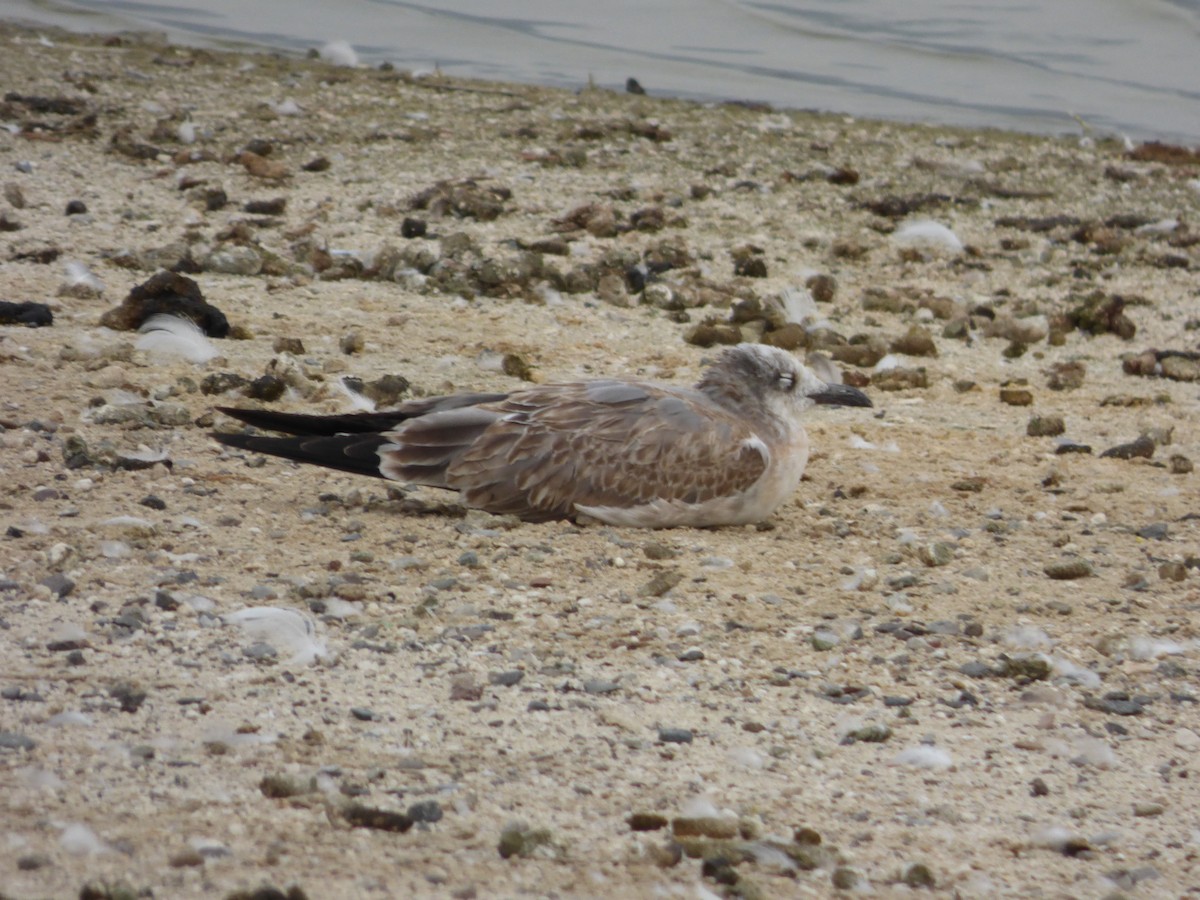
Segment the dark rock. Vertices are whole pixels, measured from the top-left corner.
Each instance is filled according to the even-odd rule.
[[[427,232],[427,224],[425,220],[414,217],[405,217],[402,222],[401,227],[401,235],[406,238],[410,239],[425,236]]]
[[[396,833],[403,833],[408,831],[414,823],[412,819],[406,814],[392,811],[383,810],[358,804],[351,804],[341,810],[342,817],[353,827],[366,828]]]
[[[1076,453],[1081,454],[1089,454],[1093,452],[1093,448],[1089,445],[1069,440],[1065,440],[1056,446],[1055,451],[1055,455],[1063,455]]]
[[[1063,434],[1065,430],[1065,424],[1062,416],[1032,416],[1027,425],[1027,435],[1032,437],[1055,436]]]
[[[71,594],[75,587],[75,582],[67,576],[61,573],[54,573],[38,581],[40,584],[46,587],[59,598],[63,598]]]
[[[244,376],[230,372],[219,372],[205,376],[201,381],[199,386],[202,394],[207,395],[222,394],[227,392],[244,388],[249,382]]]
[[[208,337],[223,338],[229,336],[230,326],[224,313],[204,300],[198,284],[194,280],[173,272],[160,271],[145,282],[133,288],[121,305],[106,312],[100,319],[100,325],[122,331],[136,331],[148,317],[158,314],[167,314],[189,319],[202,329]]]
[[[278,376],[273,374],[265,374],[250,382],[245,388],[245,394],[248,398],[260,400],[266,402],[273,402],[281,398],[286,390],[286,382]]]
[[[45,304],[32,302],[16,302],[0,301],[0,325],[23,325],[29,327],[46,327],[53,324],[53,314],[49,306]]]
[[[1155,443],[1152,438],[1144,435],[1134,441],[1109,448],[1101,453],[1101,458],[1113,458],[1126,460],[1136,458],[1152,458],[1155,450]]]
[[[285,799],[312,793],[317,789],[314,780],[310,778],[306,779],[283,774],[269,774],[263,776],[259,783],[259,789],[263,796],[273,799]]]
[[[1067,320],[1072,327],[1078,328],[1093,335],[1109,333],[1113,333],[1125,340],[1131,340],[1136,333],[1136,327],[1124,312],[1128,299],[1120,295],[1106,295],[1100,291],[1096,291],[1083,298],[1067,315]]]
[[[415,803],[409,806],[406,812],[407,817],[414,823],[434,823],[443,819],[444,813],[439,803],[433,800],[427,800]]]
[[[633,812],[626,820],[632,830],[639,832],[660,830],[668,826],[670,820],[665,816],[657,813]]]
[[[69,216],[74,215],[86,214],[89,210],[83,201],[76,199],[69,201],[66,207],[65,214]]]
[[[474,218],[480,221],[493,221],[505,211],[504,204],[513,197],[511,190],[499,186],[485,187],[470,179],[459,181],[441,181],[413,196],[410,201],[410,207],[415,210],[427,210],[435,216],[453,216],[459,218]]]
[[[287,201],[287,197],[276,197],[268,199],[247,201],[242,208],[245,212],[257,215],[281,215],[286,209]]]
[[[119,702],[121,711],[129,713],[137,712],[148,696],[147,692],[130,682],[123,681],[113,685],[109,690],[109,696]]]
[[[1149,699],[1139,696],[1133,697],[1123,692],[1110,692],[1099,698],[1089,696],[1084,698],[1084,707],[1112,715],[1125,716],[1133,716],[1140,715],[1149,704]]]
[[[507,671],[489,673],[489,683],[493,685],[507,687],[515,686],[521,682],[525,676],[525,672],[521,670],[511,670]]]
[[[658,740],[664,743],[692,743],[694,735],[691,730],[680,728],[660,728],[658,732]]]
[[[497,847],[499,855],[505,859],[515,857],[526,858],[532,856],[542,847],[553,848],[554,844],[553,833],[548,829],[533,829],[523,824],[510,824],[503,829]]]

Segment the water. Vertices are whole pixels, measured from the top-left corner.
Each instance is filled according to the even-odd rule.
[[[0,17],[95,31],[133,29],[165,31],[175,40],[219,46],[246,44],[300,51],[334,40],[349,41],[364,62],[390,61],[402,68],[492,79],[578,87],[589,82],[620,89],[632,75],[652,94],[698,98],[764,101],[780,107],[814,109],[910,121],[998,127],[1044,133],[1094,133],[1200,143],[1200,0],[809,0],[509,0],[444,0],[436,5],[393,0],[0,0]]]

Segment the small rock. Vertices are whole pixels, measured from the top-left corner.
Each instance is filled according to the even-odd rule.
[[[1032,437],[1055,436],[1063,434],[1065,430],[1065,424],[1062,416],[1032,416],[1027,425],[1027,435]]]
[[[658,732],[658,740],[663,743],[693,743],[693,731],[681,728],[660,728]]]
[[[1006,386],[1000,387],[999,397],[1002,403],[1012,406],[1030,406],[1033,402],[1033,394],[1027,387],[1015,386]]]
[[[638,589],[638,594],[643,597],[659,597],[667,593],[683,580],[683,574],[675,569],[665,569],[658,572],[647,582]]]
[[[892,341],[890,348],[892,352],[913,356],[922,356],[935,357],[939,354],[932,334],[923,326],[915,324],[909,327],[905,334]]]
[[[31,751],[38,745],[36,741],[23,734],[6,731],[0,731],[0,749],[7,750],[24,750]]]
[[[600,695],[617,692],[620,687],[618,683],[613,681],[601,679],[588,679],[583,682],[583,686],[586,693]]]
[[[1160,579],[1166,581],[1181,582],[1186,580],[1188,576],[1188,570],[1184,563],[1177,561],[1168,561],[1159,566],[1158,572]]]
[[[532,829],[522,823],[507,825],[502,831],[498,844],[498,851],[501,858],[508,859],[514,857],[529,858],[543,848],[553,851],[554,845],[553,833],[548,829]]]
[[[936,542],[921,545],[918,550],[918,556],[927,567],[939,567],[947,565],[954,560],[954,549],[951,545],[944,542]]]
[[[669,823],[668,818],[660,814],[643,812],[633,812],[626,820],[631,830],[640,832],[664,829]]]
[[[1131,442],[1115,446],[1101,453],[1101,458],[1113,458],[1126,460],[1136,458],[1152,458],[1155,450],[1155,442],[1149,437],[1144,435]]]
[[[245,276],[252,276],[260,273],[263,266],[263,260],[261,254],[252,247],[244,246],[233,246],[217,250],[210,254],[203,260],[202,265],[205,271],[226,274]]]
[[[850,868],[843,866],[836,867],[831,876],[831,883],[834,888],[840,890],[853,890],[857,888],[860,882],[860,877],[856,871]]]
[[[1087,577],[1094,575],[1094,569],[1091,563],[1085,559],[1079,558],[1065,558],[1049,564],[1044,567],[1044,573],[1049,577],[1056,580],[1072,580]]]
[[[1133,807],[1133,813],[1135,817],[1156,817],[1162,814],[1165,810],[1165,805],[1161,803],[1144,801],[1142,802],[1136,802]]]
[[[360,828],[365,828],[395,833],[404,833],[411,829],[413,821],[408,815],[399,812],[384,810],[355,803],[353,803],[339,810],[342,818],[353,827]]]
[[[169,865],[174,868],[198,867],[204,865],[204,858],[198,850],[188,847],[170,856],[169,861]]]
[[[1169,459],[1168,463],[1170,472],[1175,475],[1188,474],[1193,471],[1193,463],[1189,458],[1181,454],[1173,454]]]
[[[314,780],[310,778],[303,778],[282,774],[271,774],[263,776],[259,783],[259,789],[263,796],[274,799],[284,799],[312,793],[317,789]]]
[[[737,838],[739,834],[738,820],[733,817],[709,816],[702,816],[686,817],[682,816],[674,818],[671,822],[672,833],[677,837],[707,837],[720,840],[727,840]]]
[[[925,863],[913,863],[906,868],[901,880],[908,886],[914,888],[932,888],[936,886],[936,881],[931,870]]]
[[[489,683],[493,685],[507,687],[515,686],[521,682],[525,676],[525,672],[521,670],[511,670],[507,671],[489,673]]]
[[[860,742],[867,743],[882,743],[888,741],[892,735],[892,731],[887,725],[880,723],[872,723],[847,733],[841,740],[841,745],[849,745]]]
[[[406,812],[407,817],[414,823],[435,823],[441,820],[444,816],[443,810],[438,802],[434,800],[425,800],[410,805]]]
[[[1062,362],[1052,365],[1049,373],[1047,385],[1051,390],[1060,391],[1066,391],[1078,389],[1084,382],[1086,375],[1086,365],[1079,361]]]

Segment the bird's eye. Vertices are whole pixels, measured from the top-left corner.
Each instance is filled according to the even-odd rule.
[[[784,391],[789,392],[795,388],[797,383],[796,378],[794,374],[785,372],[780,374],[778,380],[779,388]]]

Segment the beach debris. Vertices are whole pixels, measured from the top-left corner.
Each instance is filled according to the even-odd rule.
[[[218,355],[218,351],[207,338],[201,328],[189,319],[167,314],[156,314],[146,319],[138,329],[140,336],[135,343],[135,347],[146,352],[157,361],[168,361],[175,358],[198,364],[207,362]]]
[[[46,304],[27,301],[19,302],[0,301],[0,325],[24,325],[32,328],[49,326],[53,324],[53,313],[50,307]]]
[[[102,326],[122,331],[137,331],[147,319],[155,315],[164,314],[188,319],[194,323],[209,337],[222,338],[229,336],[230,328],[227,318],[220,310],[205,301],[197,283],[188,277],[172,272],[160,271],[145,282],[133,288],[122,304],[104,313],[99,320]]]

